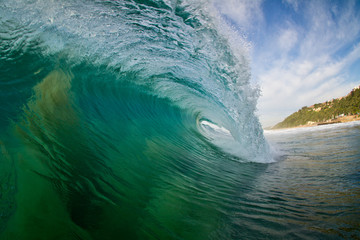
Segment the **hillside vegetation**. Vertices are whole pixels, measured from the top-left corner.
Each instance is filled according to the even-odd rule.
[[[347,96],[322,103],[317,103],[312,106],[308,107],[306,106],[294,113],[289,116],[283,121],[274,126],[273,129],[285,128],[289,128],[304,125],[309,125],[331,123],[337,122],[336,120],[344,116],[356,115],[359,116],[360,112],[360,88],[358,87],[352,90]]]

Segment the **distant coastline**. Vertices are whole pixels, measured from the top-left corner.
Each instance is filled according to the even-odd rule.
[[[340,117],[336,119],[323,122],[317,122],[300,125],[292,127],[282,128],[277,128],[271,127],[273,128],[266,128],[269,130],[276,130],[287,129],[300,128],[313,127],[327,125],[339,123],[343,123],[356,121],[360,121],[360,115],[350,115],[352,116],[348,116]]]
[[[303,127],[310,127],[330,124],[339,123],[349,122],[354,121],[360,121],[360,86],[356,86],[358,87],[353,88],[351,92],[345,96],[322,103],[318,103],[313,105],[309,107],[306,106],[300,109],[286,118],[281,122],[269,129],[273,129],[296,128]]]

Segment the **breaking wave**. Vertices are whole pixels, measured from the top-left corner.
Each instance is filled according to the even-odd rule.
[[[121,236],[125,239],[140,238],[169,239],[201,239],[217,236],[227,204],[232,204],[227,189],[234,184],[233,166],[248,162],[272,162],[268,146],[264,139],[263,131],[255,114],[258,91],[250,86],[250,72],[245,41],[239,39],[235,45],[234,33],[227,29],[209,2],[173,1],[19,1],[3,2],[0,11],[0,86],[0,122],[2,189],[0,229],[5,239],[55,239],[114,239]]]

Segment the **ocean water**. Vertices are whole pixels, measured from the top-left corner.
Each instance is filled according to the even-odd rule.
[[[15,0],[0,2],[0,226],[0,239],[254,239],[359,238],[359,125],[345,125],[303,130],[263,132],[256,115],[256,101],[260,92],[251,85],[247,42],[224,23],[211,1],[75,1]]]
[[[253,191],[266,195],[269,200],[265,205],[276,211],[270,214],[274,222],[283,223],[287,227],[281,226],[287,231],[290,238],[301,239],[360,239],[360,234],[360,121],[347,123],[327,125],[316,127],[269,131],[265,135],[277,152],[279,161],[268,165],[264,174],[255,181],[259,184]]]

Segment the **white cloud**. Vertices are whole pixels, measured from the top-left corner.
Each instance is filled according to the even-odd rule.
[[[342,96],[349,92],[354,85],[352,82],[346,82],[345,67],[355,59],[353,56],[360,51],[360,48],[356,48],[341,61],[332,63],[323,63],[317,64],[309,61],[297,64],[296,61],[289,65],[289,68],[275,68],[271,71],[265,73],[259,77],[262,85],[262,97],[260,98],[258,107],[261,115],[261,119],[264,125],[272,125],[280,121],[293,112],[304,106],[319,102],[323,102],[332,98]],[[277,118],[274,116],[270,117],[271,113],[277,114]],[[295,65],[299,65],[297,70]]]
[[[270,0],[214,0],[216,7],[220,13],[230,24],[234,24],[250,37],[252,46],[252,70],[253,79],[261,86],[262,92],[258,105],[260,119],[264,126],[272,125],[280,121],[285,117],[303,106],[328,100],[334,97],[339,97],[346,94],[359,82],[355,83],[354,76],[349,73],[350,67],[355,63],[360,61],[360,13],[358,3],[354,0],[342,2],[338,5],[325,0],[311,0],[307,1],[289,0],[283,0],[275,3]],[[269,4],[283,4],[291,8],[284,8],[278,12],[263,8]]]
[[[290,50],[294,47],[297,42],[297,38],[298,33],[293,29],[286,29],[284,30],[283,30],[278,39],[278,44],[280,49],[285,51],[289,51]]]
[[[305,76],[309,75],[314,68],[314,63],[309,60],[306,60],[300,63],[294,64],[292,64],[292,66],[293,70],[295,74],[301,77],[305,77]]]
[[[296,11],[298,11],[299,5],[299,4],[298,0],[284,0],[283,2],[288,4]]]
[[[219,0],[215,0],[215,4],[221,14],[222,15],[230,19],[245,32],[247,32],[252,29],[263,21],[263,13],[261,7],[263,0],[229,0],[223,1]]]
[[[290,4],[297,10],[304,20],[301,24],[295,21],[287,21],[287,16],[279,16],[283,19],[266,33],[267,37],[261,47],[253,50],[253,74],[261,86],[262,90],[262,96],[259,100],[258,106],[260,119],[264,126],[273,125],[303,106],[325,101],[335,97],[343,96],[351,90],[355,83],[349,80],[350,74],[348,70],[350,66],[360,59],[360,13],[354,7],[354,2],[348,1],[345,6],[338,7],[332,6],[329,2],[313,0],[300,8],[300,2],[287,0],[286,3]]]

